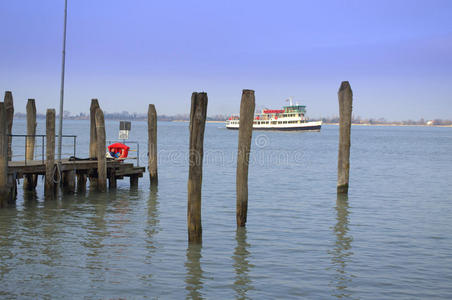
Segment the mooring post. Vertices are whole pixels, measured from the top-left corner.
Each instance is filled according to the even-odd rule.
[[[203,155],[203,144],[206,118],[208,98],[206,93],[195,93],[192,94],[191,103],[190,122],[189,129],[190,133],[189,148],[189,165],[188,188],[188,204],[187,215],[188,237],[188,242],[198,243],[202,242],[201,206],[202,175]]]
[[[5,104],[2,102],[0,102],[0,207],[5,207],[9,203],[11,199],[10,190],[8,183],[8,134]]]
[[[26,151],[25,160],[34,160],[35,143],[36,125],[37,127],[36,118],[36,110],[35,99],[28,99],[26,107],[27,129],[26,147]],[[31,190],[35,189],[37,182],[37,175],[27,174],[24,179],[23,187],[27,190]]]
[[[157,116],[154,104],[149,104],[148,111],[148,166],[150,181],[151,186],[158,184],[157,157]]]
[[[95,116],[96,131],[97,141],[97,175],[98,173],[97,182],[97,187],[100,192],[105,192],[107,188],[107,173],[106,154],[105,156],[106,150],[106,137],[104,117],[103,111],[99,108],[96,109]]]
[[[82,192],[86,190],[87,173],[79,171],[77,173],[77,190],[80,192]]]
[[[139,179],[138,175],[132,175],[129,177],[130,181],[130,187],[137,187],[138,185]]]
[[[96,118],[95,119],[96,110],[100,107],[97,99],[93,99],[91,100],[90,111],[90,138],[89,153],[89,157],[92,159],[96,159],[97,155],[97,139]],[[95,187],[97,178],[89,175],[90,187]]]
[[[114,168],[111,168],[109,173],[108,176],[109,188],[111,189],[115,189],[117,187],[117,183],[116,172]]]
[[[7,128],[7,134],[10,135],[12,134],[12,130],[14,113],[14,108],[12,92],[11,91],[7,91],[5,92],[4,103],[6,112]],[[8,161],[11,161],[12,157],[12,148],[11,150],[12,142],[12,137],[8,135]]]
[[[90,158],[95,159],[97,156],[97,139],[96,118],[96,112],[98,108],[100,108],[99,104],[97,99],[93,99],[91,100],[90,113],[90,139],[89,154]]]
[[[76,188],[76,171],[74,170],[69,170],[64,172],[64,187],[66,192],[69,193],[74,193]]]
[[[253,90],[243,90],[242,95],[240,109],[240,121],[238,143],[237,168],[236,177],[236,219],[238,228],[246,225],[247,218],[248,196],[248,180],[249,158],[252,136],[253,125],[255,106],[255,94]]]
[[[55,160],[55,109],[47,109],[46,116],[46,163],[45,186],[45,194],[46,198],[53,198],[55,194],[56,189],[55,188],[54,178]]]
[[[350,85],[348,81],[343,81],[338,92],[340,120],[339,129],[339,142],[338,165],[338,172],[337,193],[348,193],[349,184],[350,154],[350,150],[351,142],[350,138],[351,134],[352,109],[353,95]]]

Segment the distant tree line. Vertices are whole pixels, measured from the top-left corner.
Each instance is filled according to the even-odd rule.
[[[143,113],[130,113],[126,111],[118,112],[111,113],[104,111],[104,115],[105,119],[112,120],[142,121],[147,120],[147,114]],[[158,121],[189,121],[189,114],[177,114],[172,116],[162,115],[158,115]],[[89,120],[90,117],[88,113],[71,114],[69,111],[64,111],[63,115],[63,119],[72,120]],[[207,117],[207,121],[225,121],[228,117],[225,115],[215,115],[213,116]],[[15,118],[20,119],[26,119],[26,113],[17,112],[15,114]],[[45,119],[45,114],[37,113],[37,119]],[[56,116],[58,119],[59,115]]]
[[[364,118],[352,116],[352,124],[375,125],[452,125],[452,120],[447,120],[439,119],[429,120],[427,121],[422,118],[418,120],[391,121],[389,121],[384,118]],[[339,117],[335,116],[335,117],[324,118],[318,119],[326,123],[339,123]]]
[[[359,116],[353,116],[352,121],[353,124],[373,125],[434,125],[452,125],[452,120],[436,119],[427,121],[422,118],[418,120],[389,121],[384,118],[362,118]],[[143,121],[147,120],[147,114],[143,113],[130,113],[126,111],[115,112],[114,113],[104,112],[105,119],[112,120]],[[177,114],[172,116],[164,115],[158,115],[158,121],[189,121],[189,114]],[[89,120],[89,114],[87,113],[72,114],[68,111],[64,111],[63,118],[70,120]],[[338,115],[333,117],[327,117],[316,119],[314,120],[321,120],[325,123],[339,123],[339,119]],[[226,115],[215,115],[206,118],[209,121],[225,121],[229,117]],[[14,117],[20,119],[26,119],[26,113],[17,112]],[[38,119],[45,119],[45,114],[40,113],[36,114]]]

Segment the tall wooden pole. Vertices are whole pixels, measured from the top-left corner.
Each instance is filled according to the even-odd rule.
[[[190,125],[189,128],[190,133],[189,148],[189,165],[188,188],[188,206],[187,213],[188,241],[191,243],[202,243],[201,208],[202,173],[203,155],[203,144],[208,99],[206,93],[193,93],[191,100]]]
[[[89,155],[91,159],[95,159],[97,156],[97,141],[96,120],[96,116],[95,118],[96,110],[100,107],[97,99],[93,99],[91,100],[90,113],[90,140],[89,151]]]
[[[46,164],[45,187],[45,192],[46,198],[53,198],[55,191],[54,175],[55,161],[55,118],[56,112],[55,114],[55,109],[47,109],[46,116]]]
[[[99,104],[97,99],[93,99],[91,100],[90,111],[90,134],[89,155],[90,159],[96,160],[97,156],[97,138],[96,119],[95,115],[98,108],[100,108]],[[97,177],[95,177],[91,175],[89,175],[89,184],[92,189],[97,183]]]
[[[12,93],[11,91],[7,91],[5,92],[4,103],[6,112],[7,128],[7,135],[11,135],[12,134],[12,130],[14,113],[14,106]],[[12,142],[12,137],[10,136],[8,138],[8,161],[11,161],[12,157],[12,148],[11,150]]]
[[[157,161],[157,116],[154,104],[149,104],[148,111],[148,167],[150,179],[150,185],[157,185],[158,181]]]
[[[29,99],[26,106],[27,128],[27,133],[28,137],[26,139],[26,151],[25,160],[34,160],[35,141],[36,127],[37,126],[36,119],[36,107],[34,99]],[[25,189],[29,190],[33,190],[36,186],[37,182],[37,176],[29,174],[25,176],[23,185]]]
[[[98,107],[95,114],[96,127],[97,143],[97,160],[98,164],[97,169],[98,176],[97,181],[97,187],[99,191],[104,192],[107,190],[107,174],[106,155],[105,157],[106,149],[106,137],[104,117],[103,111]]]
[[[338,92],[339,108],[340,117],[339,138],[338,168],[337,193],[348,193],[349,184],[350,156],[350,150],[351,142],[350,138],[351,134],[352,105],[353,99],[353,94],[350,85],[348,81],[343,81]]]
[[[0,207],[6,207],[10,199],[10,192],[8,186],[8,180],[7,176],[8,170],[8,133],[6,113],[5,104],[2,102],[0,102]]]
[[[238,144],[237,169],[236,178],[236,216],[237,226],[241,227],[246,225],[247,218],[248,198],[248,180],[249,156],[251,145],[253,125],[255,106],[255,95],[253,90],[243,90],[242,94],[240,110],[240,120]]]

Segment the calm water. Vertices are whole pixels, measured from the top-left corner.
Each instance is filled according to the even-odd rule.
[[[150,190],[147,175],[140,180],[139,188],[130,190],[128,180],[118,181],[118,189],[101,195],[94,191],[61,197],[55,201],[44,201],[41,180],[35,195],[23,193],[20,186],[16,207],[0,210],[0,298],[136,298],[251,299],[292,298],[413,299],[452,298],[452,129],[416,127],[352,127],[351,176],[349,198],[336,198],[336,181],[338,126],[325,126],[320,133],[254,132],[249,183],[249,207],[247,228],[237,231],[235,223],[235,161],[238,132],[225,130],[221,124],[208,124],[206,129],[203,192],[203,246],[187,246],[186,219],[186,187],[188,172],[188,123],[159,123],[159,190]],[[89,124],[83,121],[65,121],[65,133],[78,135],[77,155],[83,157],[88,152]],[[145,122],[133,122],[130,140],[141,140],[142,162],[144,166],[147,134]],[[107,134],[110,139],[117,138],[118,122],[107,122]],[[24,133],[24,121],[16,120],[14,126],[15,133]],[[14,143],[16,156],[23,153],[23,141],[18,140]],[[65,142],[65,152],[71,152],[70,140]],[[38,131],[43,132],[45,122],[39,122]]]

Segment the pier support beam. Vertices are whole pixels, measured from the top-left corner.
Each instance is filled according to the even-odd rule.
[[[202,177],[203,153],[203,144],[206,118],[208,98],[206,93],[193,93],[191,100],[190,125],[189,126],[190,135],[189,146],[189,166],[188,189],[188,204],[187,213],[188,241],[191,243],[202,243],[201,203]]]
[[[109,185],[109,189],[116,189],[117,185],[117,181],[115,173],[115,169],[113,168],[111,168],[109,173],[108,176]]]
[[[350,85],[348,81],[343,81],[338,92],[340,120],[339,129],[339,142],[338,165],[338,172],[337,193],[348,193],[349,183],[350,158],[351,134],[352,109],[353,95]]]
[[[240,110],[240,121],[238,143],[237,170],[236,177],[236,219],[238,228],[246,225],[247,218],[248,198],[248,180],[249,156],[251,145],[253,125],[255,106],[255,95],[253,90],[243,90],[242,94]]]
[[[34,160],[35,141],[36,127],[37,126],[36,119],[36,110],[35,99],[29,99],[26,106],[27,128],[27,135],[30,135],[26,139],[26,149],[25,160]],[[27,174],[24,178],[23,187],[27,190],[34,190],[37,184],[37,175]]]
[[[75,170],[68,170],[70,171],[65,171],[63,174],[63,186],[66,193],[73,193],[75,192],[76,184],[76,177]]]
[[[5,207],[12,201],[11,188],[8,182],[8,130],[5,105],[4,103],[0,102],[0,208]]]
[[[78,192],[82,192],[86,190],[86,188],[87,174],[84,172],[79,172],[81,171],[77,172],[77,190]]]
[[[98,164],[97,169],[98,176],[97,181],[97,187],[98,191],[103,192],[107,191],[107,175],[106,154],[105,156],[106,150],[106,137],[104,117],[103,111],[99,108],[97,108],[95,115],[96,130],[97,142],[97,160]]]
[[[157,116],[154,104],[149,104],[148,111],[148,167],[150,179],[150,185],[152,186],[158,184],[157,157]]]
[[[139,179],[138,175],[131,175],[130,178],[130,187],[137,187],[138,185]]]
[[[7,128],[7,134],[10,135],[12,134],[12,130],[14,113],[14,106],[12,93],[11,91],[7,91],[5,92],[4,103],[6,112]],[[12,148],[11,150],[12,144],[12,137],[8,135],[8,161],[11,161],[12,157]]]
[[[55,158],[55,109],[47,109],[46,116],[46,163],[45,186],[45,197],[48,199],[54,197],[56,190],[54,180]]]

